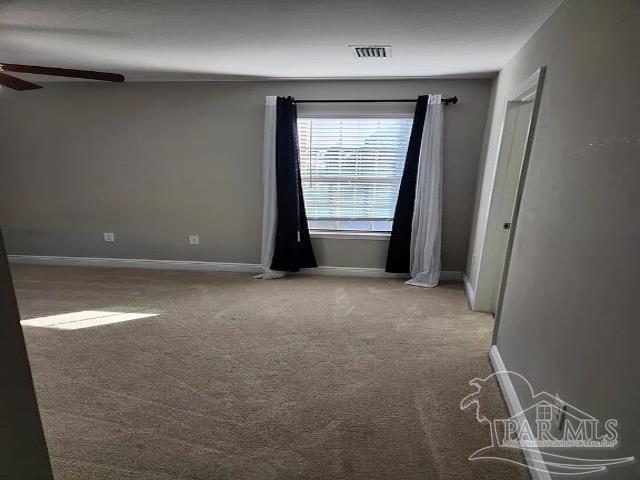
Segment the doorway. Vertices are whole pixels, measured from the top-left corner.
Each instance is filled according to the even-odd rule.
[[[541,68],[520,85],[506,100],[504,119],[500,139],[497,164],[491,193],[491,197],[481,270],[476,293],[476,309],[495,313],[497,319],[508,270],[512,240],[515,231],[521,196],[525,181],[528,159],[533,139],[544,73],[544,68]]]

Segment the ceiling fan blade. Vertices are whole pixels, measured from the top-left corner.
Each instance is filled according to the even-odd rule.
[[[50,67],[36,66],[13,64],[1,64],[0,70],[12,72],[67,77],[116,82],[124,82],[124,76],[119,74],[93,71],[70,69]]]
[[[26,90],[39,89],[43,87],[41,86],[0,72],[0,85],[17,90]]]

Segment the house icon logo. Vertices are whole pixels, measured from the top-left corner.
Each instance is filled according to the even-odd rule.
[[[566,402],[558,395],[553,395],[545,391],[535,393],[527,379],[516,372],[508,371],[499,371],[483,379],[475,378],[468,383],[476,389],[460,401],[461,410],[475,409],[476,420],[480,423],[489,425],[491,436],[491,445],[473,452],[469,457],[470,461],[491,460],[515,463],[537,470],[559,475],[574,475],[587,474],[605,471],[610,467],[633,462],[635,457],[602,458],[602,449],[613,449],[619,445],[618,432],[618,420],[609,418],[604,422]],[[517,395],[525,403],[508,418],[487,418],[482,407],[484,394],[489,384],[504,378],[508,376],[509,384],[517,391]],[[512,449],[520,449],[528,460],[528,463],[513,460]],[[570,448],[572,453],[579,451],[585,452],[584,457],[580,457],[565,455]],[[597,448],[599,455],[593,454]]]

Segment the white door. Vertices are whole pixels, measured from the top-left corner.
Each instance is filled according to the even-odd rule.
[[[525,152],[533,110],[533,99],[522,101],[510,101],[507,106],[507,112],[500,151],[500,156],[498,166],[497,178],[501,179],[501,188],[498,189],[495,207],[497,214],[493,228],[497,229],[496,247],[496,260],[497,264],[495,286],[491,305],[492,311],[496,312],[508,247],[512,229],[514,210],[519,187]]]

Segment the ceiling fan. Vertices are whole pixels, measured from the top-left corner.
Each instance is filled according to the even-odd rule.
[[[43,86],[3,73],[8,72],[24,73],[86,79],[116,82],[122,82],[126,79],[120,74],[92,71],[71,69],[25,65],[0,63],[0,85],[17,90],[28,90],[39,89]]]

